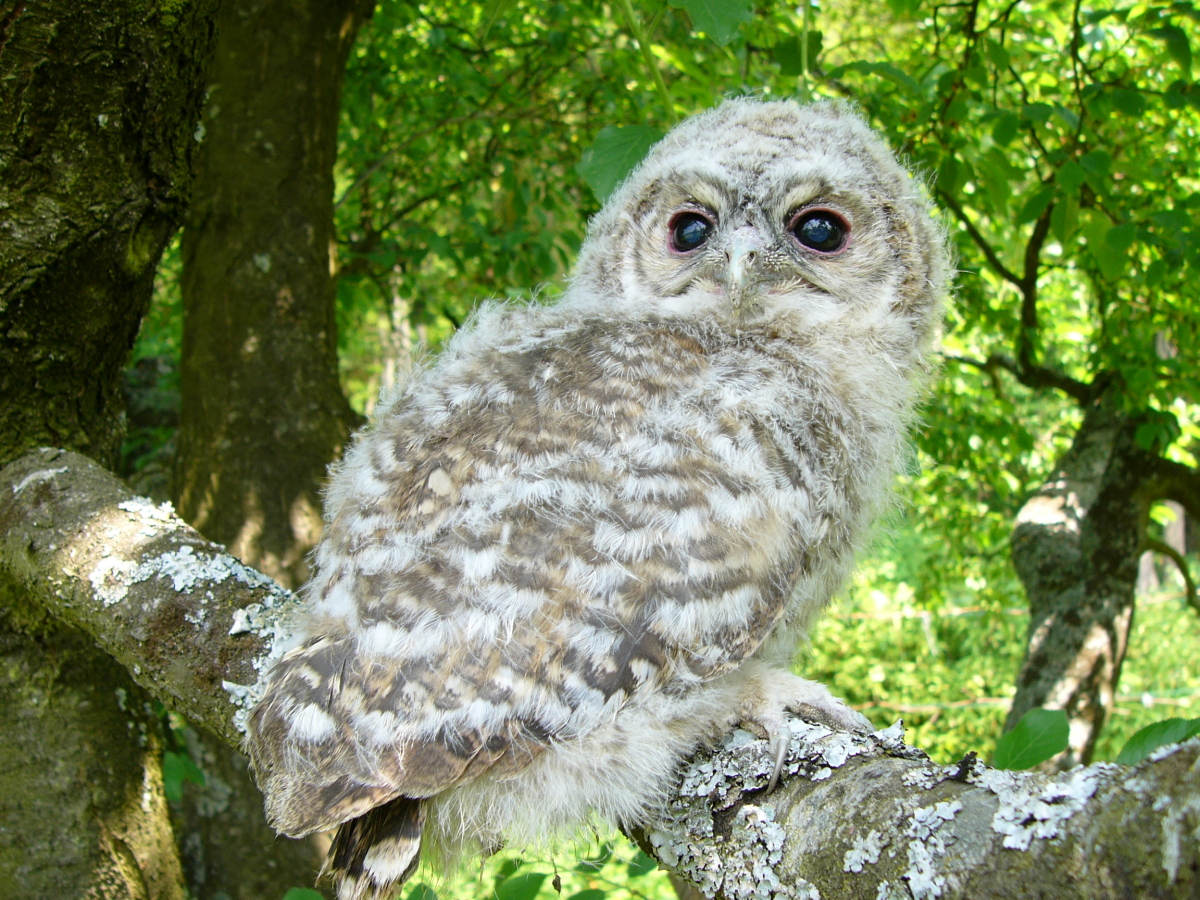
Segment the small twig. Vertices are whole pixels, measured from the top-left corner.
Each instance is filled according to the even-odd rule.
[[[625,17],[631,33],[641,52],[644,62],[654,81],[661,102],[672,125],[677,123],[678,117],[675,112],[673,102],[662,77],[661,72],[648,43],[632,5],[631,0],[620,0],[620,6]]]
[[[1177,567],[1184,581],[1185,591],[1184,600],[1190,608],[1200,615],[1200,598],[1198,598],[1195,584],[1191,576],[1186,559],[1176,550],[1163,542],[1149,538],[1145,538],[1142,543],[1145,549],[1164,556],[1172,560]]]

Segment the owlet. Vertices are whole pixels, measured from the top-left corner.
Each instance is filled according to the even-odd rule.
[[[861,729],[864,721],[820,685],[789,673],[792,654],[843,579],[893,476],[936,326],[949,263],[921,186],[847,106],[742,100],[688,119],[662,140],[592,221],[569,289],[553,306],[484,304],[432,365],[417,370],[383,405],[333,474],[302,640],[277,663],[249,723],[248,746],[274,827],[292,837],[337,828],[329,862],[341,900],[388,897],[414,871],[422,845],[443,858],[569,833],[594,814],[630,827],[664,803],[680,760],[740,722],[771,739],[780,765],[787,745],[786,711],[802,711],[840,728]]]

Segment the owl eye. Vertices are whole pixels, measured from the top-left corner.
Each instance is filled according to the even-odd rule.
[[[681,253],[687,253],[700,247],[706,242],[715,228],[714,224],[706,215],[693,211],[687,211],[676,214],[669,224],[671,250]]]
[[[789,230],[801,245],[823,254],[838,254],[847,247],[850,233],[850,226],[843,217],[829,210],[823,209],[810,209],[800,213],[794,218]]]

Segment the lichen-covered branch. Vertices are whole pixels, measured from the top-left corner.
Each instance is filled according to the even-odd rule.
[[[237,745],[241,720],[256,695],[258,679],[283,651],[290,632],[287,624],[297,605],[294,596],[205,539],[173,513],[169,505],[157,506],[133,493],[102,466],[75,452],[45,449],[27,453],[0,471],[0,576],[20,587],[13,595],[29,597],[66,624],[80,628],[129,670],[134,680],[201,725]]]
[[[661,817],[638,834],[642,845],[672,870],[697,883],[706,896],[734,900],[754,897],[889,900],[1050,896],[1058,898],[1195,897],[1200,885],[1200,739],[1159,752],[1137,768],[1100,764],[1055,775],[993,771],[971,757],[953,766],[939,766],[903,743],[899,727],[866,736],[843,734],[795,719],[785,778],[775,792],[765,792],[773,764],[767,744],[737,730],[715,752],[698,754],[684,769],[678,793]],[[294,597],[201,538],[169,511],[138,498],[103,468],[76,453],[41,449],[0,470],[0,576],[61,620],[85,630],[150,690],[231,743],[239,743],[238,721],[268,664],[287,647]]]
[[[713,754],[700,754],[685,766],[679,791],[660,820],[638,834],[640,844],[664,864],[698,884],[704,896],[734,900],[785,898],[808,900],[933,900],[1046,897],[1098,900],[1136,897],[1191,898],[1200,895],[1200,739],[1162,749],[1136,768],[1100,763],[1054,775],[993,770],[970,756],[955,765],[939,766],[903,743],[900,725],[868,736],[846,734],[794,719],[786,778],[773,793],[765,793],[773,765],[767,742],[737,730]]]

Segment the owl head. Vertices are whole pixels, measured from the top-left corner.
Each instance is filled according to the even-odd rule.
[[[736,99],[685,121],[660,141],[592,221],[567,301],[584,310],[650,319],[707,318],[736,329],[761,326],[806,331],[822,326],[848,334],[858,328],[904,332],[920,353],[933,336],[949,267],[942,233],[932,219],[922,184],[903,168],[883,141],[845,104],[828,102],[811,105]]]

